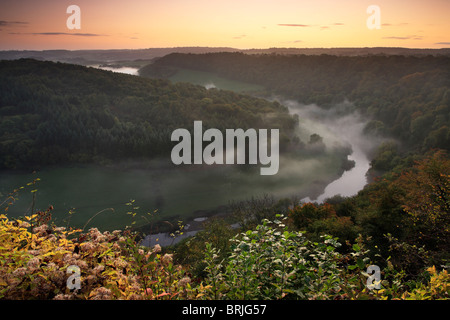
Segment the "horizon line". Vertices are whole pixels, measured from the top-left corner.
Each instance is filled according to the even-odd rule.
[[[0,52],[9,51],[35,51],[39,52],[50,51],[69,51],[73,52],[78,51],[130,51],[162,49],[194,48],[228,49],[237,50],[243,51],[256,50],[286,49],[306,50],[311,49],[395,49],[418,50],[435,50],[450,49],[450,47],[433,48],[427,47],[416,48],[396,46],[378,46],[370,47],[366,46],[358,47],[345,46],[341,47],[277,47],[255,48],[241,48],[225,46],[169,46],[165,47],[157,47],[135,48],[128,48],[88,49],[66,49],[62,48],[56,49],[0,49]]]

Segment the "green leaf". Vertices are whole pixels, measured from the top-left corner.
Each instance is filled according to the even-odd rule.
[[[360,269],[364,269],[365,265],[365,264],[362,259],[358,259],[357,262],[357,264]]]

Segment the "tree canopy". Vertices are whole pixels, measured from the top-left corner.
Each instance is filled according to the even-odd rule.
[[[185,83],[173,84],[165,80],[155,80],[68,64],[23,59],[11,61],[0,61],[0,168],[27,168],[34,165],[58,164],[72,162],[86,162],[137,157],[152,157],[168,153],[172,147],[170,136],[175,128],[192,129],[194,120],[203,120],[204,126],[221,130],[229,128],[279,128],[281,136],[290,137],[297,122],[288,112],[286,108],[278,103],[225,91],[205,88]]]

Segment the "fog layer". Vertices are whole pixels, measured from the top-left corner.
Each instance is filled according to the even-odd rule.
[[[362,133],[366,123],[357,112],[350,112],[352,104],[348,102],[344,102],[329,109],[325,110],[314,104],[308,105],[304,105],[292,100],[281,100],[280,102],[287,106],[292,114],[298,114],[300,122],[299,129],[299,134],[304,141],[309,134],[316,133],[320,135],[327,147],[347,144],[351,147],[352,152],[347,159],[354,161],[355,165],[351,170],[345,171],[341,177],[329,184],[321,195],[316,198],[312,197],[307,197],[301,200],[305,202],[312,201],[322,202],[327,198],[337,195],[346,196],[353,196],[365,186],[367,182],[366,174],[370,166],[370,161],[366,155],[378,144]]]

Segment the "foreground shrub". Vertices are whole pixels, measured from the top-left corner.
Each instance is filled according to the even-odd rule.
[[[340,244],[333,238],[329,236],[324,237],[321,243],[312,242],[304,237],[303,232],[290,232],[281,220],[270,221],[266,219],[252,231],[248,231],[231,239],[233,248],[232,252],[226,260],[217,261],[217,250],[209,245],[207,245],[206,261],[208,274],[207,283],[210,287],[209,292],[211,298],[218,299],[279,299],[287,296],[295,298],[305,299],[319,296],[327,292],[337,292],[341,281],[339,277],[338,263],[340,255],[335,251]]]
[[[193,284],[184,267],[173,263],[172,255],[164,254],[158,245],[151,249],[140,246],[136,239],[136,235],[128,231],[99,232],[95,227],[84,233],[79,230],[69,230],[49,224],[45,211],[22,219],[9,220],[6,215],[0,215],[0,299],[221,299],[421,299],[449,299],[450,278],[446,270],[438,272],[435,267],[428,268],[422,281],[404,281],[405,273],[397,271],[388,260],[386,268],[381,271],[381,282],[378,289],[368,289],[367,282],[369,275],[365,273],[370,263],[363,241],[360,237],[352,247],[353,251],[348,254],[339,253],[337,249],[340,245],[334,237],[326,236],[316,242],[307,239],[302,232],[290,232],[281,219],[273,221],[265,220],[253,230],[242,233],[232,238],[230,253],[222,256],[211,244],[207,243],[205,253],[206,276],[202,282]]]
[[[443,270],[439,273],[434,266],[427,269],[427,271],[430,275],[430,279],[428,283],[424,284],[420,283],[417,288],[415,288],[410,292],[405,292],[402,297],[402,299],[413,300],[446,300],[450,299],[450,277],[447,270]]]
[[[184,299],[195,297],[198,293],[191,289],[190,281],[182,267],[173,264],[171,255],[161,253],[161,249],[158,245],[152,249],[138,246],[132,233],[118,231],[101,233],[96,227],[82,234],[79,230],[69,230],[40,222],[39,213],[20,220],[9,220],[6,215],[0,215],[0,299]],[[75,283],[72,276],[74,267],[79,270],[79,288],[71,284]]]
[[[395,270],[390,261],[386,261],[387,267],[380,271],[380,280],[369,283],[374,286],[368,287],[370,276],[367,272],[370,262],[363,240],[360,236],[352,246],[352,252],[343,255],[336,250],[341,246],[335,237],[323,236],[321,241],[315,242],[305,237],[304,233],[289,231],[281,219],[272,222],[266,219],[254,229],[231,238],[232,251],[225,259],[219,260],[219,251],[210,244],[207,244],[205,258],[207,276],[205,281],[207,291],[203,298],[208,299],[329,299],[337,300],[346,299],[449,299],[450,278],[445,270],[438,274],[435,268],[430,268],[431,278],[423,282],[415,281],[404,282],[405,273]]]

